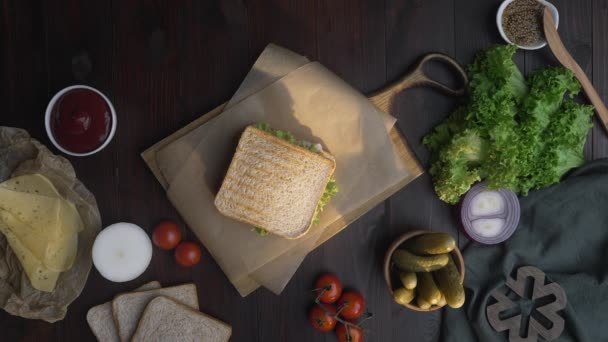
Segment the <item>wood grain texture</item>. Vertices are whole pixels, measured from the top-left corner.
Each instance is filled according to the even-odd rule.
[[[455,40],[454,22],[455,18],[454,5],[455,1],[429,0],[423,1],[409,1],[387,0],[386,12],[387,82],[394,81],[408,69],[425,53],[438,52],[454,56]],[[450,214],[449,206],[439,200],[434,193],[428,173],[423,175],[392,197],[387,204],[389,217],[382,249],[384,253],[391,242],[403,233],[414,229],[433,230],[446,232],[458,239],[458,231],[456,222]],[[427,88],[410,89],[396,98],[389,112],[399,118],[399,124],[410,146],[425,167],[428,162],[428,152],[420,140],[457,105],[458,101]],[[394,304],[390,307],[390,327],[385,338],[388,341],[434,341],[438,339],[441,316],[439,311],[427,313],[414,312]],[[446,70],[430,65],[426,70],[438,80],[449,84],[453,77]],[[403,329],[404,325],[415,327],[417,329]]]
[[[426,86],[438,91],[448,96],[460,97],[466,93],[466,85],[468,82],[468,77],[465,70],[457,61],[445,54],[433,52],[423,55],[415,65],[405,75],[383,87],[369,95],[372,103],[385,112],[390,112],[394,98],[407,90],[413,88]],[[430,77],[425,70],[429,68],[428,64],[434,62],[440,62],[444,67],[449,68],[458,84],[456,87],[447,85]]]
[[[597,114],[596,120],[600,122],[605,129],[608,129],[608,110],[593,85],[590,79],[570,54],[559,36],[559,34],[555,28],[555,23],[552,18],[550,11],[545,8],[544,15],[544,30],[548,45],[556,58],[564,67],[572,71],[580,83],[583,91],[591,104],[595,107],[595,111]]]
[[[593,0],[591,5],[592,29],[592,68],[591,73],[592,77],[592,81],[604,103],[608,103],[608,65],[606,62],[608,54],[608,19],[608,1],[604,0]],[[587,143],[592,145],[593,158],[603,158],[608,157],[608,144],[606,144],[608,133],[596,124],[592,130],[592,141]]]
[[[29,132],[47,142],[43,120],[36,120],[42,117],[49,99],[47,66],[44,22],[46,17],[43,10],[42,1],[26,0],[24,1],[1,1],[0,6],[0,70],[0,99],[4,105],[0,117],[0,125],[14,126],[27,128]],[[61,336],[63,328],[56,329],[46,322],[24,320],[0,311],[0,327],[3,331],[1,339],[15,341],[42,338],[54,339]]]
[[[356,88],[366,93],[385,84],[386,50],[384,35],[384,1],[350,0],[339,0],[331,1],[317,0],[316,38],[317,42],[317,56],[319,61]],[[317,265],[330,271],[338,273],[346,287],[355,288],[363,294],[369,302],[383,302],[387,295],[382,289],[381,271],[378,267],[379,259],[369,247],[375,245],[385,225],[387,213],[384,203],[373,208],[370,212],[316,250],[305,261],[311,270]],[[368,322],[365,328],[370,331],[370,337],[375,340],[379,331],[385,330],[390,323],[382,312],[370,306],[369,309],[377,316]],[[307,340],[334,342],[335,334],[324,334],[315,331]],[[351,272],[344,268],[343,263],[356,265],[361,271]],[[359,234],[350,234],[351,228]]]
[[[150,231],[161,218],[173,219],[181,224],[187,239],[194,239],[166,198],[163,190],[138,155],[148,146],[226,101],[234,92],[259,53],[271,41],[323,63],[359,90],[368,93],[398,78],[424,53],[441,52],[453,56],[463,65],[471,61],[476,50],[501,42],[494,20],[500,0],[240,0],[178,1],[58,0],[51,3],[38,0],[0,0],[0,100],[4,104],[0,124],[26,128],[35,137],[48,144],[42,118],[48,100],[56,91],[69,84],[86,83],[103,91],[112,99],[120,117],[116,138],[102,153],[86,158],[70,158],[80,178],[97,196],[104,225],[124,220],[136,223]],[[359,289],[376,317],[368,323],[366,341],[438,341],[441,313],[416,313],[394,305],[382,278],[382,255],[393,239],[410,229],[427,229],[448,232],[466,244],[450,207],[435,197],[429,176],[425,174],[310,254],[280,297],[262,289],[242,300],[210,256],[191,269],[177,268],[172,253],[155,250],[151,267],[137,280],[121,284],[109,283],[93,269],[82,295],[71,305],[66,319],[55,324],[25,320],[0,312],[1,341],[94,341],[85,319],[87,309],[151,280],[158,280],[165,286],[196,282],[201,310],[233,325],[233,341],[336,341],[333,334],[320,334],[309,327],[305,314],[312,301],[311,285],[321,271],[335,272],[347,286]],[[604,102],[608,100],[608,70],[605,63],[608,52],[608,4],[607,0],[554,1],[561,14],[560,33],[567,48],[592,80]],[[398,118],[400,126],[413,151],[425,166],[428,162],[428,152],[419,140],[459,103],[430,89],[414,89],[399,95],[389,111]],[[527,71],[538,66],[557,65],[547,49],[534,52],[517,52],[516,63]],[[608,140],[605,133],[596,125],[586,148],[587,158],[608,157]],[[454,81],[446,70],[434,64],[426,70],[434,78],[449,83]]]
[[[578,19],[583,17],[588,18],[592,17],[592,0],[582,0],[575,3],[565,0],[559,0],[553,2],[560,14],[559,33],[564,44],[586,75],[591,75],[592,71],[592,21]],[[548,46],[535,53],[533,52],[526,52],[525,56],[526,66],[526,73],[532,72],[536,69],[550,65],[560,65]],[[592,145],[593,137],[598,130],[602,130],[602,125],[598,119],[594,116],[594,129],[590,131],[584,150],[585,155],[587,159],[591,159],[593,155]],[[577,101],[586,103],[588,101],[582,93],[577,96]]]

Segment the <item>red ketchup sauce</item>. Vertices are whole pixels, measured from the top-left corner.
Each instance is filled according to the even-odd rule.
[[[93,151],[102,145],[106,140],[110,133],[112,122],[111,110],[104,98],[94,91],[87,89],[73,89],[64,94],[60,97],[52,108],[50,120],[51,129],[53,136],[58,144],[65,149],[71,152],[78,153],[85,153]]]

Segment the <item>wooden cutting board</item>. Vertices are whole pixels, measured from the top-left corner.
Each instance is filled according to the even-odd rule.
[[[395,95],[407,89],[422,86],[429,86],[434,87],[449,95],[458,96],[464,94],[464,86],[467,82],[466,74],[459,64],[448,56],[436,53],[424,55],[412,71],[369,97],[370,101],[385,113],[390,113],[390,108]],[[410,170],[410,175],[370,200],[343,219],[344,220],[327,228],[315,246],[319,246],[339,232],[345,227],[376,206],[391,196],[423,173],[423,169],[410,148],[406,140],[396,124],[389,132],[390,138],[396,150],[398,155]],[[145,150],[141,155],[144,160],[160,184],[167,190],[169,184],[163,175],[157,163],[156,154],[165,147],[222,113],[225,103],[206,113],[189,124]],[[427,77],[423,70],[425,63],[433,59],[437,59],[451,66],[462,80],[463,88],[455,90],[447,87]]]
[[[378,196],[368,201],[355,212],[344,223],[348,225],[402,188],[423,173],[423,170],[397,126],[394,126],[390,132],[390,138],[403,162],[407,165],[411,172],[410,176],[386,190]],[[161,185],[166,191],[169,184],[162,174],[157,162],[156,153],[173,142],[222,113],[225,104],[222,104],[209,112],[201,116],[169,136],[163,139],[144,151],[141,155],[145,162]],[[327,232],[321,237],[317,243],[318,246],[325,242],[340,230],[333,232]],[[386,110],[379,106],[380,109]]]

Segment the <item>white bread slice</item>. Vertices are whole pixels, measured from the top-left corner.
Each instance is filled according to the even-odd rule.
[[[196,287],[193,283],[183,285],[146,291],[123,294],[116,297],[112,302],[114,321],[116,325],[121,342],[130,341],[137,328],[137,325],[143,312],[150,301],[159,296],[163,296],[168,297],[192,308],[198,310],[199,308]]]
[[[120,342],[117,329],[113,319],[112,302],[110,301],[105,303],[95,306],[88,310],[86,318],[91,330],[99,342]],[[161,288],[159,281],[152,281],[134,290],[135,291],[142,291]]]
[[[227,342],[231,336],[232,328],[227,324],[168,298],[161,296],[152,300],[147,306],[139,322],[138,327],[133,337],[132,342],[155,342],[178,341],[224,342]]]
[[[335,161],[329,154],[313,152],[305,148],[293,144],[255,127],[249,125],[241,136],[236,151],[220,189],[215,199],[215,206],[223,215],[256,227],[262,228],[271,233],[290,239],[301,237],[308,231],[312,223],[318,203],[330,178],[336,167]]]

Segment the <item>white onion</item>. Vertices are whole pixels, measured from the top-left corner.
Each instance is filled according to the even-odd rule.
[[[495,237],[499,235],[503,231],[505,220],[501,218],[492,218],[488,219],[478,219],[471,222],[472,227],[475,232],[480,235],[486,237]]]
[[[150,263],[152,255],[152,245],[150,239],[145,231],[137,225],[129,223],[117,223],[107,227],[98,234],[94,243],[92,251],[93,262],[96,268],[104,278],[114,282],[124,282],[132,280],[141,275],[147,268]]]
[[[480,217],[486,216],[497,215],[503,213],[505,208],[505,201],[499,192],[495,191],[482,191],[472,198],[470,205],[470,215]]]

